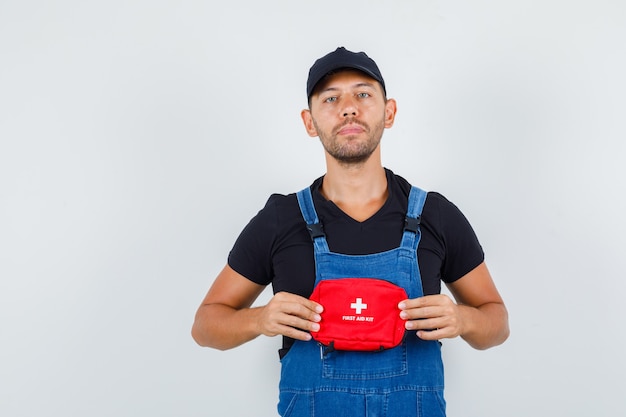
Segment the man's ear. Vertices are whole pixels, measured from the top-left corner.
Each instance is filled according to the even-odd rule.
[[[393,126],[397,109],[397,104],[395,100],[393,99],[389,99],[386,101],[385,108],[385,128],[390,128]]]
[[[313,119],[311,113],[309,109],[305,109],[301,111],[301,117],[308,135],[312,137],[317,137],[318,135],[317,131],[313,122]]]

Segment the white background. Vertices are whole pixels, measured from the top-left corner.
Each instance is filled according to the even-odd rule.
[[[195,310],[224,261],[238,233],[273,192],[288,193],[304,187],[325,170],[321,145],[306,135],[298,114],[305,105],[305,75],[315,59],[339,46],[365,51],[377,61],[399,108],[396,124],[383,138],[383,164],[421,188],[440,191],[459,206],[472,223],[487,254],[487,262],[510,311],[512,335],[504,345],[481,353],[458,340],[444,342],[449,416],[624,416],[624,280],[626,264],[626,167],[626,3],[616,0],[435,1],[431,0],[357,1],[196,1],[186,0],[32,1],[0,0],[0,416],[273,416],[277,398],[279,338],[261,338],[227,353],[198,347],[189,334]]]

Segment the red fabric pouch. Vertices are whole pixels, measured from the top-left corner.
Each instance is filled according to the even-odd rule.
[[[317,341],[326,346],[330,346],[337,350],[366,351],[374,351],[392,348],[400,344],[404,336],[405,330],[405,321],[400,318],[399,314],[398,303],[408,298],[406,292],[403,288],[382,279],[370,278],[342,278],[319,281],[310,298],[324,307],[319,332],[311,332],[312,337]]]

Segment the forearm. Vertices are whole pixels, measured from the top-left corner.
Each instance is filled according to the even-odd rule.
[[[462,328],[460,336],[469,344],[476,349],[483,350],[502,344],[509,336],[508,314],[504,304],[498,303],[487,303],[478,307],[474,307],[463,305],[458,305],[461,316]]]
[[[254,339],[260,335],[259,326],[257,325],[261,307],[236,309],[223,304],[205,304],[198,309],[192,329],[192,336],[199,345],[224,350],[231,349]]]

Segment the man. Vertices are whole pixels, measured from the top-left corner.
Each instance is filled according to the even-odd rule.
[[[380,143],[384,129],[392,127],[396,113],[396,100],[386,98],[385,82],[375,62],[362,52],[356,54],[341,47],[317,60],[310,69],[307,87],[309,107],[300,113],[308,135],[319,138],[325,151],[327,173],[298,194],[272,195],[265,206],[244,229],[229,255],[228,263],[214,281],[196,315],[192,335],[199,345],[228,350],[262,335],[271,336],[282,335],[279,414],[293,416],[363,416],[367,415],[408,416],[445,416],[440,339],[461,337],[476,349],[486,349],[504,342],[509,335],[507,311],[485,264],[482,249],[469,223],[457,208],[440,194],[423,192],[381,165]],[[376,327],[365,327],[367,322],[383,326],[385,334],[396,332],[395,321],[401,322],[401,338],[385,346]],[[267,305],[251,308],[254,301],[270,282],[275,294]],[[440,281],[444,280],[455,300],[440,294]],[[392,302],[374,315],[366,315],[384,302]],[[324,339],[324,333],[332,327],[340,330]]]

